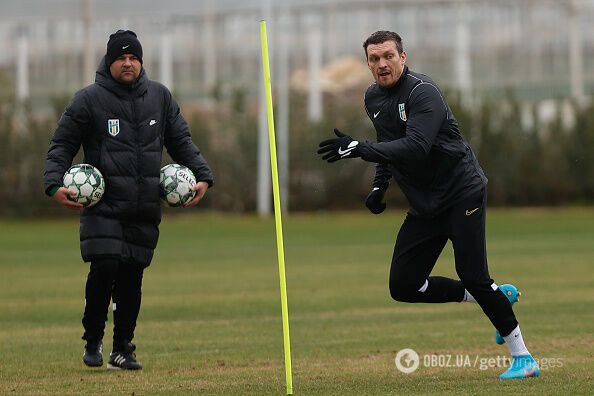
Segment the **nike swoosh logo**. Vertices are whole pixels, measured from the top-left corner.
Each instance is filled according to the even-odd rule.
[[[345,150],[341,150],[343,149],[339,147],[338,152],[339,156],[340,154],[342,159],[343,158],[349,155],[359,143],[358,141],[352,141]]]
[[[475,208],[475,209],[468,211],[470,210],[466,210],[466,216],[469,216],[476,212],[478,209],[479,211],[479,208]]]
[[[123,46],[122,49],[126,49],[131,45],[125,45],[127,46]]]
[[[338,154],[342,156],[344,156],[350,154],[354,148],[343,150],[340,148],[338,150]]]
[[[155,120],[150,120],[149,126],[151,126],[157,123],[157,121]]]
[[[374,113],[374,118],[378,118],[377,117],[381,111],[382,110],[378,111],[377,113]]]

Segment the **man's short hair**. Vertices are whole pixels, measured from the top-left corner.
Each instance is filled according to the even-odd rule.
[[[368,45],[373,44],[380,44],[387,41],[394,41],[396,45],[397,50],[400,56],[404,52],[403,48],[402,39],[397,33],[389,31],[376,31],[367,38],[363,44],[364,49],[366,58],[367,58],[367,49]]]

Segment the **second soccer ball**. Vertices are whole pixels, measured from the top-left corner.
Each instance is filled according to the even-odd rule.
[[[194,175],[190,169],[182,165],[176,164],[169,164],[160,169],[160,199],[169,206],[178,207],[183,205],[194,197],[196,193],[192,189],[196,183],[196,180]]]

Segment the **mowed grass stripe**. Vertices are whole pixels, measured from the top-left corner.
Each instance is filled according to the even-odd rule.
[[[507,355],[507,349],[494,343],[493,329],[478,307],[470,304],[420,305],[391,302],[387,284],[394,239],[405,214],[392,210],[379,217],[360,213],[286,215],[285,242],[295,395],[479,394],[509,392],[548,394],[589,394],[593,380],[594,290],[594,209],[586,208],[490,210],[488,217],[488,245],[491,275],[498,283],[515,282],[524,294],[515,308],[528,345],[538,358],[562,358],[563,366],[544,370],[539,380],[501,382],[496,378],[503,368],[420,367],[414,374],[404,375],[396,370],[393,359],[397,351],[408,346],[421,354],[467,355],[485,358]],[[273,220],[212,214],[194,215],[165,216],[161,229],[161,240],[152,266],[145,272],[142,309],[135,340],[144,370],[138,374],[88,369],[82,363],[81,316],[87,267],[79,261],[77,219],[26,221],[0,220],[0,394],[62,395],[95,394],[255,394],[284,394],[284,371],[274,227]],[[449,243],[435,268],[435,274],[455,276],[453,252]],[[105,357],[110,352],[111,314],[106,333]]]

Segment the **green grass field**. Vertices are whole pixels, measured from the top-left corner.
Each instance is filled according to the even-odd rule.
[[[524,294],[515,308],[528,346],[537,358],[555,362],[555,367],[542,370],[540,379],[501,382],[497,377],[505,368],[455,367],[425,367],[422,357],[433,354],[455,357],[463,354],[484,359],[507,355],[507,348],[494,344],[493,328],[476,304],[427,305],[396,303],[390,299],[387,282],[394,239],[404,214],[395,210],[380,216],[361,214],[295,215],[285,218],[285,243],[292,349],[294,395],[489,394],[592,394],[594,377],[594,209],[572,209],[490,210],[488,222],[488,245],[491,275],[499,283],[514,282]],[[82,362],[81,317],[86,266],[79,260],[77,220],[0,221],[0,395],[156,394],[284,395],[285,381],[277,263],[273,220],[206,214],[164,218],[161,239],[154,262],[144,275],[143,304],[136,333],[137,355],[145,369],[138,373],[86,368]],[[401,348],[414,348],[421,356],[421,367],[408,376],[395,369],[394,357]],[[453,275],[453,254],[448,244],[433,274]],[[111,339],[111,315],[105,340]],[[106,355],[112,347],[106,342]]]

